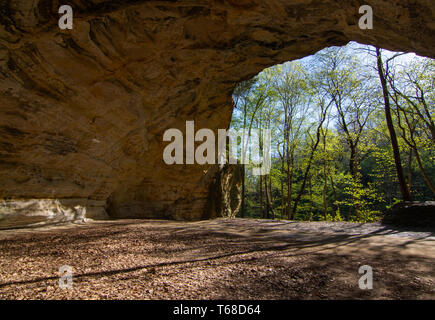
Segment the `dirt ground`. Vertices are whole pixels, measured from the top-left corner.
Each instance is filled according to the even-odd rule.
[[[375,224],[273,221],[236,219],[232,220],[219,219],[214,221],[185,222],[138,220],[110,221],[29,229],[0,231],[0,299],[435,299],[435,231],[408,232]],[[361,275],[357,271],[362,264],[373,267],[373,290],[361,290],[357,284]],[[59,288],[59,270],[64,264],[73,267],[73,286],[71,290]]]

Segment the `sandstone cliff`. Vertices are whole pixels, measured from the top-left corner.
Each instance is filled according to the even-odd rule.
[[[231,91],[239,81],[248,79],[267,67],[311,54],[327,46],[342,45],[353,40],[394,50],[413,51],[426,56],[435,56],[435,2],[431,0],[367,0],[362,1],[310,0],[217,0],[213,1],[77,0],[66,1],[74,8],[74,29],[61,31],[57,25],[59,2],[55,0],[1,0],[0,5],[0,196],[4,201],[1,216],[14,215],[17,200],[47,199],[52,202],[58,199],[75,202],[70,208],[93,201],[101,202],[113,218],[130,217],[193,219],[210,218],[209,191],[216,174],[217,168],[190,165],[168,166],[163,162],[163,132],[170,127],[184,130],[185,120],[194,120],[197,128],[228,128],[232,113]],[[372,5],[374,12],[374,30],[361,30],[358,26],[358,8],[364,4]]]

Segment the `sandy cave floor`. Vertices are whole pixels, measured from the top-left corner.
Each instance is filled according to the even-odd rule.
[[[7,230],[0,231],[0,299],[435,299],[435,231],[406,232],[377,224],[275,221],[238,219],[231,220],[219,219],[210,221],[186,222],[143,220],[94,221],[84,224],[72,224],[31,229]],[[363,265],[371,265],[374,273],[373,290],[361,290],[358,286],[359,275],[358,268]],[[69,290],[59,288],[59,266],[68,265],[73,268],[73,288]]]

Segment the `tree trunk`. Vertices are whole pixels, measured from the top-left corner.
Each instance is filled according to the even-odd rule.
[[[245,165],[242,164],[242,182],[241,199],[241,218],[244,218],[245,216]]]
[[[296,198],[294,202],[294,204],[292,214],[293,218],[295,216],[299,202],[305,190],[307,179],[308,181],[308,175],[310,171],[311,167],[314,157],[315,152],[319,143],[319,132],[317,135],[317,140],[315,144],[312,148],[310,156],[304,175],[302,185]]]
[[[284,186],[284,178],[283,180],[284,172],[284,145],[283,148],[283,155],[282,159],[281,168],[282,175],[280,180],[281,186],[281,208],[282,206],[281,213],[281,219],[283,219],[285,215],[285,203]]]
[[[269,192],[270,204],[272,212],[272,219],[275,219],[275,212],[273,208],[273,204],[274,200],[273,201],[272,184],[272,180],[270,174],[269,176]]]
[[[323,176],[324,180],[323,191],[323,198],[324,214],[325,222],[327,218],[327,176],[326,165],[326,161],[325,159],[324,165]]]
[[[376,48],[377,60],[377,68],[383,92],[385,107],[385,111],[386,121],[389,132],[390,135],[397,175],[399,181],[400,189],[402,195],[403,201],[411,201],[410,193],[405,180],[400,156],[400,152],[396,133],[395,131],[391,113],[391,109],[387,84],[386,77],[384,70],[381,52],[379,48]]]
[[[263,218],[264,218],[263,213],[263,198],[262,181],[262,177],[260,174],[259,179],[259,189],[260,187],[259,194],[260,210],[260,217]]]
[[[356,145],[352,143],[353,144],[350,144],[351,153],[350,160],[350,171],[353,181],[356,185],[359,183],[359,178],[357,152]],[[360,209],[359,205],[355,204],[354,206],[356,218],[357,221],[361,220],[360,219]],[[350,220],[350,216],[351,214],[349,211],[348,220]]]
[[[334,181],[332,175],[330,176],[331,186],[331,187],[333,191],[334,201],[334,203],[336,206],[337,207],[335,211],[334,218],[336,215],[336,213],[339,207],[338,206],[336,203],[338,199],[337,197],[337,193],[335,188]]]
[[[309,193],[310,199],[309,216],[309,221],[312,221],[313,215],[312,211],[313,207],[313,203],[312,186],[312,177],[310,174],[309,181]]]
[[[320,138],[321,132],[324,122],[325,122],[328,111],[329,108],[332,103],[332,101],[325,107],[323,104],[321,107],[321,114],[320,118],[319,123],[316,130],[316,140],[314,144],[311,148],[311,152],[307,166],[305,171],[302,185],[296,198],[294,202],[293,210],[292,214],[293,216],[295,215],[297,210],[298,204],[305,190],[307,180],[311,167],[314,157],[316,150],[320,142]]]
[[[243,164],[241,164],[243,168],[242,169],[242,182],[241,201],[241,211],[240,209],[241,214],[241,218],[244,218],[245,214],[245,165]],[[243,128],[244,132],[246,130],[247,114],[247,106],[245,102],[243,112],[244,112],[243,117]],[[245,134],[243,134],[242,144],[243,144],[242,148],[242,152],[244,150],[243,148],[245,143],[244,138],[245,138]],[[242,156],[242,157],[243,158],[245,155]]]
[[[323,139],[323,177],[324,181],[323,188],[323,192],[322,197],[323,195],[324,218],[326,222],[327,218],[327,168],[326,149],[326,142],[327,128],[323,133],[323,129],[322,131]]]
[[[268,189],[267,176],[264,176],[264,186],[266,201],[266,218],[269,219],[270,219],[270,211],[269,204],[268,193]]]
[[[291,149],[291,154],[289,156],[287,164],[287,185],[288,187],[287,202],[288,208],[287,206],[288,213],[287,211],[288,219],[291,220],[294,218],[291,211],[292,196],[293,186],[293,181],[294,161],[294,148],[292,147]],[[290,148],[288,151],[290,153]]]
[[[424,168],[419,154],[418,151],[415,150],[416,159],[421,173],[427,185],[434,195],[435,195],[435,187],[432,183],[426,172]]]
[[[409,190],[412,190],[412,160],[413,150],[411,147],[409,151],[408,164],[408,184]]]
[[[270,219],[270,214],[272,214],[272,219],[274,219],[274,211],[272,206],[271,195],[271,187],[270,176],[268,175],[264,177],[265,187],[266,202],[267,218]],[[269,176],[269,180],[268,182],[268,178]]]

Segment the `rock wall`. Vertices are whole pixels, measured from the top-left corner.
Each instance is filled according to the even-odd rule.
[[[242,199],[242,185],[243,169],[242,165],[233,165],[227,164],[219,166],[219,170],[213,182],[212,181],[209,197],[209,202],[207,206],[209,210],[209,217],[212,218],[222,217],[231,218],[235,218],[241,209]]]
[[[394,50],[413,51],[426,56],[435,56],[435,2],[431,0],[367,0],[362,1],[312,0],[196,0],[174,1],[116,0],[73,0],[60,3],[56,0],[17,0],[0,2],[0,199],[85,199],[105,202],[109,215],[116,218],[134,217],[184,219],[210,218],[210,188],[218,168],[192,165],[168,166],[163,162],[162,155],[165,145],[162,141],[164,131],[170,127],[184,130],[185,120],[194,120],[196,128],[228,128],[232,113],[231,93],[238,82],[249,78],[269,66],[310,55],[327,46],[342,45],[353,40]],[[73,30],[59,30],[57,23],[59,18],[58,9],[61,4],[70,4],[74,10]],[[358,8],[364,4],[372,5],[374,12],[374,30],[360,30]],[[14,206],[5,205],[11,215]]]
[[[386,213],[382,220],[384,224],[397,226],[402,227],[414,227],[432,229],[432,231],[435,227],[435,201],[429,201],[425,202],[404,202],[396,204],[389,209]]]

